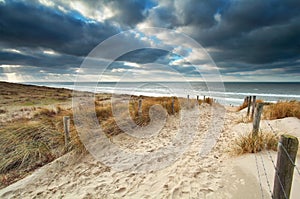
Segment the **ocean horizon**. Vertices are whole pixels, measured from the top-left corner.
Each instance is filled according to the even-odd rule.
[[[23,82],[23,84],[52,87],[57,88],[65,88],[73,90],[88,91],[98,93],[126,94],[135,95],[153,96],[157,97],[162,96],[169,96],[186,97],[188,94],[190,98],[196,98],[198,94],[200,99],[205,96],[214,98],[218,103],[225,105],[240,105],[246,96],[257,96],[257,98],[269,102],[296,100],[300,100],[300,82],[175,82],[157,81],[155,82]]]

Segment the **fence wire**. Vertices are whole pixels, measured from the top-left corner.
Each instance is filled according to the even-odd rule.
[[[263,191],[261,178],[260,171],[258,164],[256,153],[255,155],[254,153],[255,159],[257,170],[258,178],[259,180],[260,188],[262,196],[262,199],[264,199],[264,195]]]
[[[272,198],[272,192],[269,180],[267,174],[264,162],[263,158],[260,152],[260,157],[262,165],[264,172],[264,173],[268,187],[269,189],[270,195]]]
[[[289,159],[291,163],[294,167],[300,177],[300,172],[298,168],[288,153],[286,149],[282,143],[280,142],[278,142],[279,146],[281,146],[285,153]]]
[[[299,176],[300,176],[300,171],[299,169],[292,159],[288,153],[286,149],[280,141],[279,140],[278,144],[284,151],[291,163],[294,167]],[[277,135],[277,133],[267,120],[264,120],[270,128],[272,132],[276,135]]]
[[[269,158],[271,161],[275,170],[275,177],[277,177],[281,188],[284,194],[284,197],[287,199],[288,199],[287,195],[285,191],[281,180],[277,172],[277,168],[273,159],[269,151],[267,150]]]

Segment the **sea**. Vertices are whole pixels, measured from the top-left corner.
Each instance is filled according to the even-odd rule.
[[[271,82],[74,82],[26,82],[25,84],[61,88],[65,88],[83,91],[88,91],[98,93],[127,94],[133,95],[154,96],[171,96],[195,98],[198,96],[200,100],[204,97],[211,97],[221,104],[226,105],[231,105],[236,106],[242,104],[246,96],[257,96],[257,99],[261,99],[267,102],[287,101],[294,100],[300,100],[300,82],[283,82],[279,83]]]

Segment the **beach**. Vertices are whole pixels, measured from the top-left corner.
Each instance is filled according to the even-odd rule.
[[[184,135],[188,136],[190,132],[194,130],[192,140],[182,154],[177,155],[178,150],[169,155],[178,156],[173,162],[162,168],[155,169],[155,163],[144,161],[139,168],[144,168],[143,172],[137,169],[119,170],[113,166],[119,162],[114,162],[110,165],[101,162],[88,152],[79,153],[74,148],[67,152],[61,153],[43,164],[35,167],[8,185],[4,185],[0,191],[0,198],[136,198],[270,198],[273,187],[275,172],[271,159],[276,163],[277,151],[264,150],[260,152],[240,155],[233,154],[234,142],[239,136],[252,132],[252,123],[245,120],[247,109],[237,111],[237,107],[225,106],[215,103],[208,103],[202,102],[194,106],[182,108],[184,113],[167,114],[165,123],[156,135],[148,138],[137,138],[127,134],[113,132],[109,137],[109,141],[130,154],[145,153],[152,153],[173,143],[172,139],[182,129]],[[1,83],[4,85],[1,92],[10,92],[6,97],[13,92],[24,90],[24,95],[25,100],[21,100],[22,91],[10,99],[2,100],[1,109],[5,111],[1,115],[1,125],[5,130],[8,125],[18,122],[25,124],[29,122],[39,122],[46,117],[61,121],[63,116],[72,113],[72,92],[66,89],[61,89]],[[281,119],[270,120],[262,118],[260,128],[261,132],[267,132],[292,135],[300,138],[300,120],[294,116]],[[291,198],[296,199],[299,195],[300,177],[295,169],[291,193]],[[96,98],[103,108],[103,103],[109,103],[110,94],[99,94]],[[51,109],[54,113],[40,114],[35,114],[42,108]],[[46,97],[35,101],[25,94],[37,95],[33,98]],[[295,165],[299,168],[300,162],[299,149]],[[71,138],[75,136],[75,131],[72,126]],[[123,163],[130,165],[130,158]],[[118,99],[123,100],[125,96],[120,95]],[[63,145],[56,148],[63,151]],[[62,127],[58,125],[58,131],[62,131]],[[152,125],[146,122],[145,126]],[[143,101],[147,100],[146,96]],[[49,93],[48,97],[45,93]]]
[[[300,199],[300,71],[300,0],[279,1],[269,0],[264,1],[228,0],[206,1],[160,0],[103,0],[95,1],[73,0],[0,0],[0,199],[46,199],[51,198],[94,199],[207,199]]]

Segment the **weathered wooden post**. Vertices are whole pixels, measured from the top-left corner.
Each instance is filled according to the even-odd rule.
[[[190,108],[189,101],[189,95],[187,95],[187,104],[188,110]]]
[[[281,135],[278,147],[277,163],[276,167],[273,191],[273,199],[285,199],[290,197],[290,192],[292,184],[294,169],[295,164],[295,160],[297,153],[299,141],[296,137],[288,135]]]
[[[204,94],[203,99],[205,101],[206,96]]]
[[[68,150],[68,147],[70,140],[69,130],[70,126],[70,117],[68,116],[64,116],[63,119],[63,124],[65,136],[65,149]]]
[[[250,113],[251,101],[252,97],[250,95],[248,98],[248,104],[247,111],[247,115],[248,117]]]
[[[142,99],[139,99],[138,102],[138,114],[140,118],[142,115]]]
[[[247,95],[244,99],[244,100],[243,104],[248,103],[248,97]]]
[[[261,117],[261,116],[263,109],[264,103],[258,103],[256,107],[255,116],[253,122],[253,126],[252,135],[253,137],[258,135],[259,128]]]
[[[172,114],[175,114],[175,110],[174,105],[175,101],[175,97],[172,97]]]
[[[197,95],[197,103],[199,99],[199,95]]]
[[[253,119],[255,109],[256,103],[256,96],[253,96],[252,105],[251,119]]]

